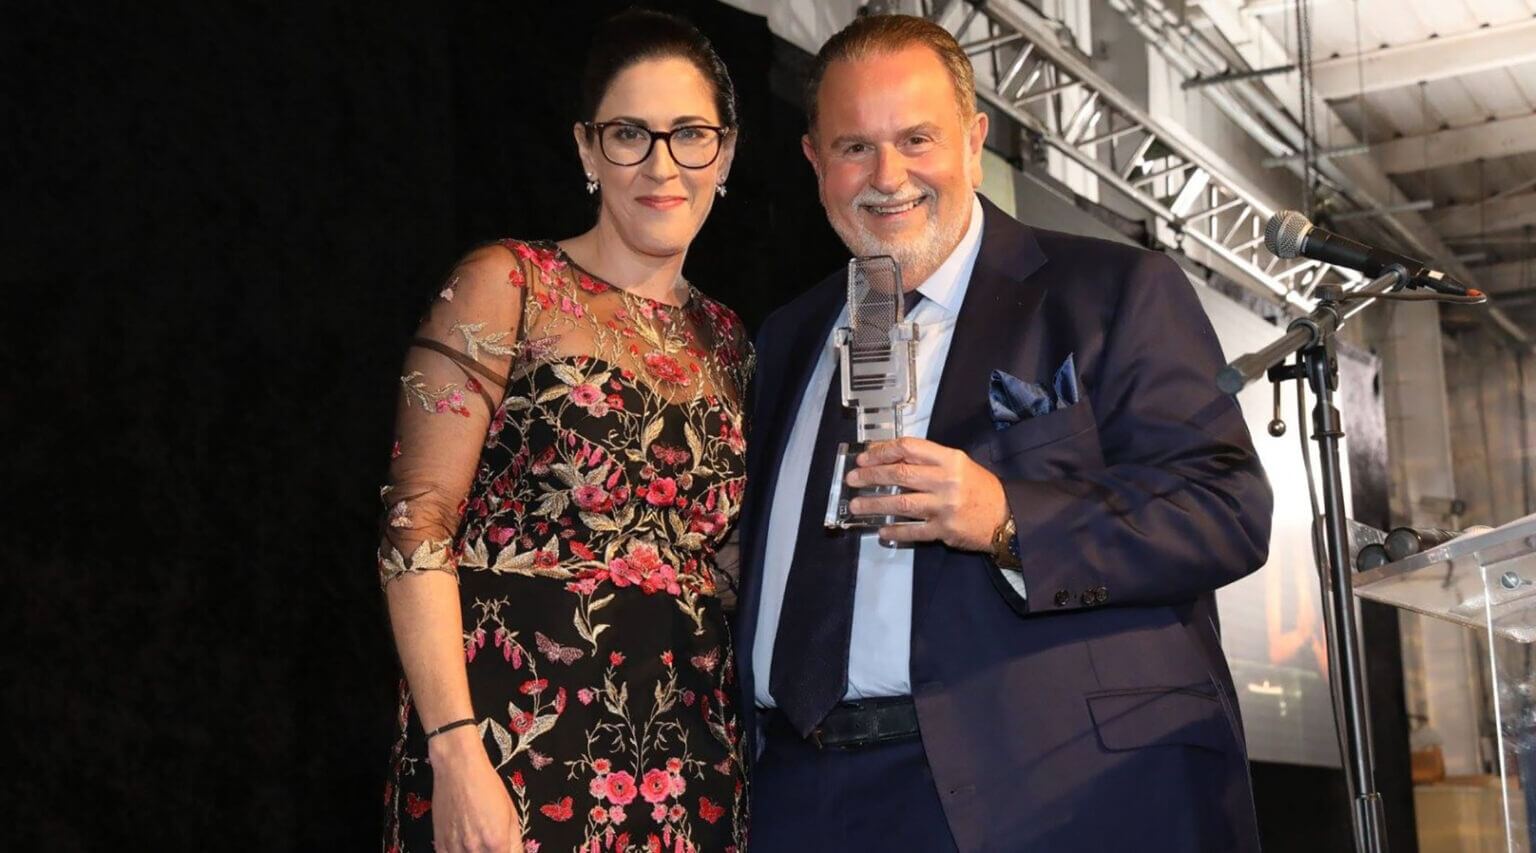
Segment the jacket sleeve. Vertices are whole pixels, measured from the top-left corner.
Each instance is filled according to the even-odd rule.
[[[1027,613],[1060,612],[1085,607],[1168,604],[1187,601],[1254,572],[1267,558],[1273,496],[1235,399],[1217,390],[1214,378],[1224,360],[1216,336],[1186,276],[1166,255],[1146,252],[1133,266],[1105,333],[1101,363],[1091,395],[1105,466],[1050,480],[1004,480],[1003,485],[1015,522],[1027,600],[1005,595],[1016,610]]]

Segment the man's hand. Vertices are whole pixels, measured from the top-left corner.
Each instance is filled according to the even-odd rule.
[[[846,475],[847,484],[856,487],[895,485],[904,488],[907,493],[888,496],[854,498],[849,511],[861,515],[894,515],[922,519],[923,523],[882,527],[878,536],[890,542],[927,542],[936,540],[959,550],[990,551],[993,532],[1005,521],[1008,511],[1005,494],[999,479],[961,451],[921,439],[907,437],[872,444],[856,459],[858,466]]]

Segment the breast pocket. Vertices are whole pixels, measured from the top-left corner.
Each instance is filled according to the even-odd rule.
[[[982,440],[979,450],[994,463],[1002,464],[1031,451],[1039,451],[1043,448],[1086,434],[1093,439],[1094,455],[1098,454],[1095,436],[1096,420],[1089,400],[1085,396],[1079,402],[1037,417],[1025,419],[1003,430],[992,433]]]

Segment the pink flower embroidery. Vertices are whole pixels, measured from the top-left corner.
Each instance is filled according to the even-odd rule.
[[[728,525],[729,520],[723,512],[709,511],[699,504],[694,504],[691,508],[689,524],[689,531],[710,536],[722,531]]]
[[[663,507],[670,506],[677,500],[677,482],[672,478],[659,478],[648,485],[646,496],[647,502],[654,506]]]
[[[613,499],[609,492],[599,485],[583,485],[577,487],[573,490],[572,497],[574,501],[581,510],[594,513],[605,513],[613,509]]]
[[[647,802],[654,803],[659,803],[668,797],[671,788],[669,774],[662,770],[653,769],[646,772],[640,787],[640,793]]]
[[[609,563],[608,570],[615,586],[622,588],[641,583],[644,579],[640,573],[630,562],[623,558],[617,558]]]
[[[588,407],[597,402],[605,400],[605,396],[599,388],[589,383],[585,383],[572,387],[570,394],[572,401],[581,406]]]
[[[535,717],[532,713],[519,711],[514,713],[509,720],[510,727],[515,734],[524,734],[532,729],[535,721]]]
[[[655,378],[663,382],[683,386],[688,386],[689,382],[688,374],[676,360],[661,353],[653,352],[645,355],[643,359],[649,373]]]
[[[633,801],[637,792],[633,776],[624,770],[610,774],[605,778],[606,794],[607,799],[615,805],[620,806],[626,805]],[[615,818],[617,822],[623,818]]]
[[[452,412],[464,416],[470,415],[464,403],[464,394],[460,389],[455,389],[443,398],[437,400],[434,406],[435,412],[440,413]]]

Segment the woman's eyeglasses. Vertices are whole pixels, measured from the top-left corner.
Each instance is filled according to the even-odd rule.
[[[677,166],[692,169],[701,169],[710,165],[717,159],[721,149],[721,143],[729,128],[709,125],[691,125],[675,128],[669,131],[656,131],[628,122],[583,122],[584,126],[598,135],[600,151],[608,161],[617,166],[633,166],[644,162],[650,155],[657,140],[662,140]]]

